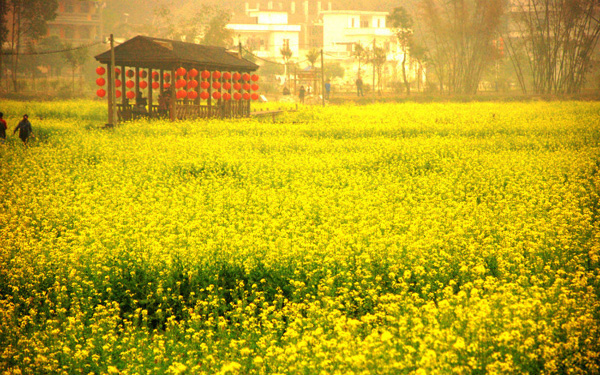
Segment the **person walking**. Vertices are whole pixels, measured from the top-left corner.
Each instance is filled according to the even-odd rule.
[[[299,98],[301,103],[304,103],[305,93],[305,89],[303,85],[301,85],[298,92]]]
[[[331,89],[331,84],[329,79],[328,78],[325,84],[325,99],[329,101]]]
[[[28,115],[26,114],[25,114],[22,119],[14,130],[13,133],[14,135],[19,129],[19,137],[23,142],[26,146],[30,135],[34,137],[31,124],[28,119]]]
[[[4,113],[0,112],[0,141],[1,143],[5,143],[6,139],[6,135],[7,125],[6,121],[3,118],[3,114]]]
[[[363,87],[363,82],[361,76],[359,75],[355,82],[357,90],[357,96],[364,96]]]

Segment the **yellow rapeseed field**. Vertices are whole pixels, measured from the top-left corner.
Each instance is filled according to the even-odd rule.
[[[600,196],[600,104],[583,102],[353,105],[308,108],[280,116],[276,122],[254,120],[166,122],[135,121],[109,130],[99,129],[106,114],[102,102],[83,101],[45,104],[1,103],[11,130],[27,110],[36,135],[28,149],[13,135],[0,148],[0,374],[600,374]]]

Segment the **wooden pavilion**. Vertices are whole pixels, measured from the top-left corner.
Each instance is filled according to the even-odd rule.
[[[115,104],[118,121],[128,120],[141,117],[178,119],[220,117],[245,117],[250,115],[250,101],[258,98],[257,74],[249,75],[260,67],[237,54],[229,52],[224,48],[142,36],[138,36],[114,47],[114,68],[111,64],[111,49],[96,56],[96,60],[107,65],[107,70],[102,67],[97,70],[100,75],[107,71],[107,80],[101,77],[96,81],[99,85],[106,81],[109,86],[108,93],[115,92],[116,103],[113,103],[109,94],[109,113],[112,109],[111,105]],[[147,97],[143,97],[143,92],[147,90]]]

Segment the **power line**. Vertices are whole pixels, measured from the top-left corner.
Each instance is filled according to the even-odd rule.
[[[99,41],[97,42],[93,42],[89,44],[85,45],[82,45],[75,47],[68,48],[60,50],[48,51],[41,51],[25,52],[21,52],[17,54],[20,55],[44,55],[49,54],[60,53],[82,49],[94,46],[99,44],[103,44],[104,42]],[[4,52],[0,54],[8,56],[12,55],[16,55],[17,53],[13,51],[9,52]]]

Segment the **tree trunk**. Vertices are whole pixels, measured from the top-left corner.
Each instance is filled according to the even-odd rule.
[[[410,85],[407,78],[406,69],[406,51],[404,51],[404,53],[402,63],[402,71],[404,83],[406,90],[407,96],[411,95],[410,94]]]

